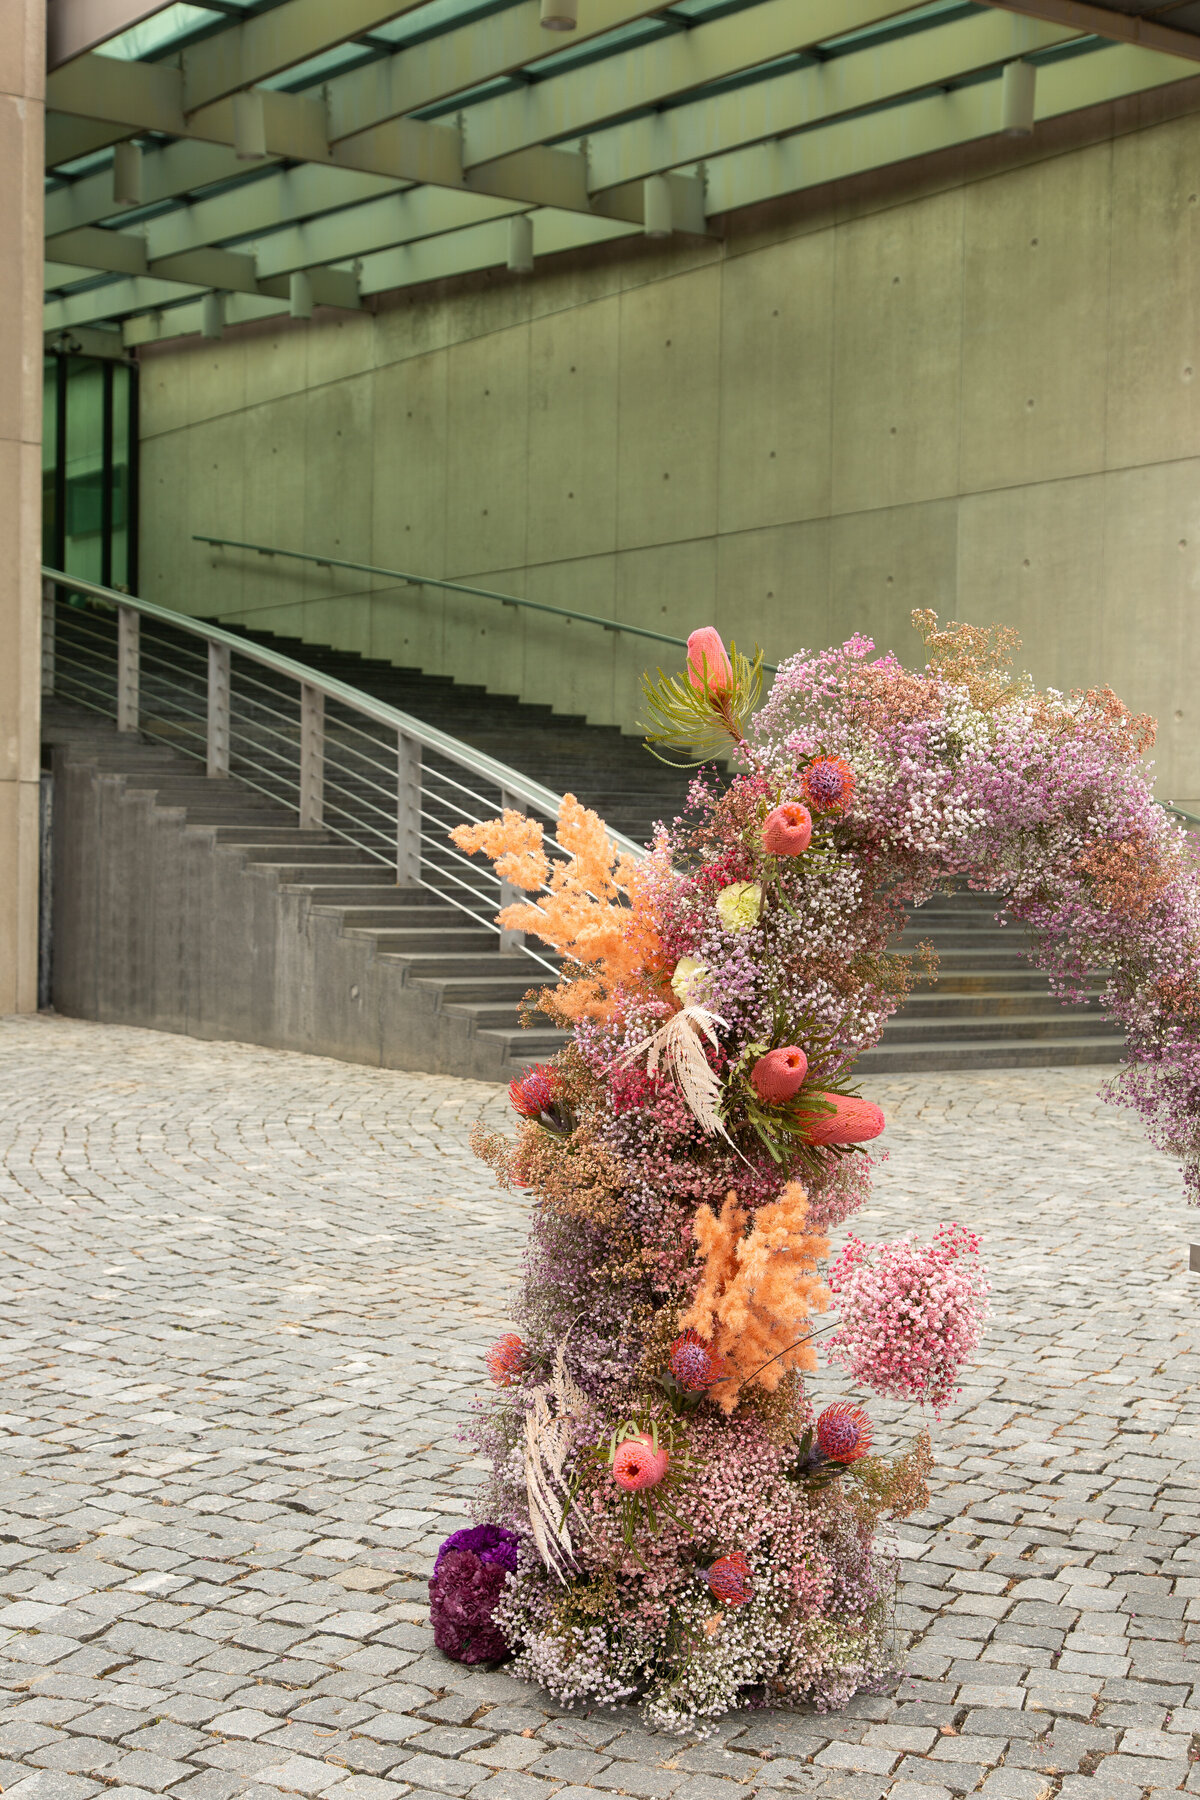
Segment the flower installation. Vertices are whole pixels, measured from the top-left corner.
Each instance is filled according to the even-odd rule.
[[[513,1133],[476,1132],[475,1148],[504,1184],[531,1196],[531,1228],[515,1323],[487,1355],[493,1389],[474,1431],[493,1468],[477,1528],[446,1540],[431,1587],[437,1642],[451,1657],[513,1656],[513,1669],[569,1704],[638,1700],[650,1725],[695,1732],[734,1706],[838,1705],[894,1673],[890,1612],[896,1570],[876,1527],[924,1505],[931,1454],[927,1431],[882,1455],[867,1408],[847,1398],[815,1413],[804,1383],[822,1351],[856,1388],[943,1412],[983,1331],[989,1288],[972,1232],[943,1224],[930,1243],[849,1241],[831,1262],[830,1234],[864,1205],[883,1116],[851,1074],[933,953],[899,956],[888,948],[915,904],[961,881],[999,894],[1064,999],[1092,990],[1126,1025],[1129,1055],[1112,1095],[1139,1108],[1155,1141],[1184,1159],[1186,1182],[1200,1193],[1200,882],[1187,836],[1153,800],[1142,759],[1153,731],[1106,690],[1043,694],[1011,669],[1012,635],[918,616],[929,659],[915,674],[862,639],[785,662],[761,706],[761,667],[709,629],[693,633],[683,673],[646,682],[649,739],[658,751],[726,759],[733,777],[698,772],[685,810],[640,859],[619,855],[598,818],[567,796],[550,847],[539,824],[516,813],[452,833],[460,849],[487,854],[522,898],[499,914],[505,928],[534,933],[563,958],[561,980],[525,1003],[571,1032],[562,1052],[512,1083]]]

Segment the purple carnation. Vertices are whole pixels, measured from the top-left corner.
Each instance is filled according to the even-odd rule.
[[[466,1664],[499,1660],[509,1654],[509,1647],[492,1618],[493,1611],[510,1571],[498,1560],[485,1561],[472,1550],[448,1548],[445,1544],[439,1554],[435,1574],[429,1585],[435,1646],[451,1659]],[[484,1531],[496,1531],[496,1527],[483,1527]],[[455,1537],[474,1535],[464,1531]]]
[[[435,1562],[434,1575],[436,1577],[447,1554],[452,1551],[472,1552],[482,1563],[499,1565],[508,1572],[516,1573],[519,1541],[516,1534],[509,1529],[488,1522],[479,1526],[461,1529],[451,1534],[441,1545]]]

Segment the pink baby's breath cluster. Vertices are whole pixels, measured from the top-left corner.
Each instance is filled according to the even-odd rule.
[[[839,1305],[840,1323],[827,1345],[830,1358],[841,1363],[857,1382],[884,1396],[928,1405],[937,1417],[957,1392],[956,1379],[964,1363],[977,1349],[986,1322],[990,1284],[979,1258],[980,1239],[957,1223],[939,1226],[932,1243],[925,1246],[906,1238],[890,1243],[867,1243],[853,1234],[829,1271],[829,1283]]]

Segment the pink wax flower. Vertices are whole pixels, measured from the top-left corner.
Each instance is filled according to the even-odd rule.
[[[867,1244],[853,1235],[830,1269],[829,1284],[838,1302],[840,1324],[828,1342],[830,1359],[841,1363],[857,1382],[891,1398],[920,1401],[939,1413],[955,1393],[957,1372],[978,1346],[986,1319],[990,1286],[979,1258],[979,1239],[966,1228],[953,1224],[940,1226],[931,1245],[920,1245],[906,1238],[893,1243]]]
[[[835,1110],[818,1114],[804,1129],[807,1143],[823,1146],[847,1145],[869,1141],[881,1134],[885,1127],[885,1117],[877,1105],[859,1097],[815,1092],[812,1098],[831,1103]]]
[[[787,802],[772,810],[764,820],[762,832],[763,849],[769,854],[780,856],[794,856],[802,854],[808,847],[812,836],[812,818],[808,808],[797,802]]]
[[[705,627],[690,633],[687,643],[688,682],[696,689],[703,690],[706,676],[710,695],[723,695],[732,686],[733,674],[731,663],[720,635],[715,628]]]
[[[789,1045],[773,1049],[757,1060],[751,1072],[751,1082],[760,1099],[769,1104],[782,1104],[794,1097],[802,1086],[807,1074],[808,1062],[805,1052],[797,1046]]]
[[[665,1478],[669,1464],[669,1451],[664,1443],[655,1451],[651,1434],[642,1434],[618,1445],[613,1462],[613,1478],[620,1487],[631,1493],[655,1486]]]

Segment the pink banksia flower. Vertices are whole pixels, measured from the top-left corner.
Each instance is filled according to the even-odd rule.
[[[870,1419],[864,1409],[846,1402],[837,1402],[826,1408],[820,1415],[816,1424],[816,1440],[822,1455],[831,1461],[849,1465],[868,1454],[873,1436]]]
[[[780,856],[795,856],[803,853],[811,842],[813,823],[809,809],[797,802],[787,802],[770,811],[763,823],[762,834],[763,848],[769,854]]]
[[[721,1380],[725,1372],[723,1360],[694,1330],[690,1328],[675,1339],[668,1356],[668,1369],[680,1385],[691,1391],[703,1390]]]
[[[855,777],[849,764],[839,755],[817,758],[801,773],[801,784],[805,798],[816,813],[846,813],[854,793]]]
[[[514,1078],[509,1084],[509,1094],[511,1103],[518,1114],[526,1119],[535,1119],[555,1105],[557,1086],[553,1073],[545,1065],[537,1065],[521,1076]]]
[[[808,1062],[805,1052],[797,1046],[787,1045],[771,1050],[757,1060],[751,1071],[751,1082],[759,1098],[767,1104],[782,1104],[794,1097],[807,1078]]]
[[[644,1434],[626,1440],[617,1447],[612,1464],[613,1480],[625,1491],[635,1493],[655,1486],[666,1477],[670,1459],[669,1450],[665,1444],[660,1444],[656,1451],[651,1434]]]
[[[714,1596],[726,1606],[739,1606],[748,1601],[752,1593],[752,1584],[750,1567],[744,1552],[734,1551],[717,1558],[705,1573],[709,1587]]]
[[[817,1146],[843,1146],[869,1141],[880,1135],[885,1128],[886,1120],[879,1106],[860,1097],[826,1093],[814,1093],[812,1098],[832,1104],[834,1111],[817,1113],[805,1126],[805,1141]]]
[[[529,1358],[527,1347],[518,1334],[510,1332],[502,1335],[490,1348],[485,1359],[490,1378],[496,1387],[508,1387],[527,1370]]]
[[[703,690],[707,678],[708,692],[713,695],[724,695],[734,683],[731,663],[720,635],[715,628],[705,627],[692,632],[687,641],[688,680],[693,688]]]

